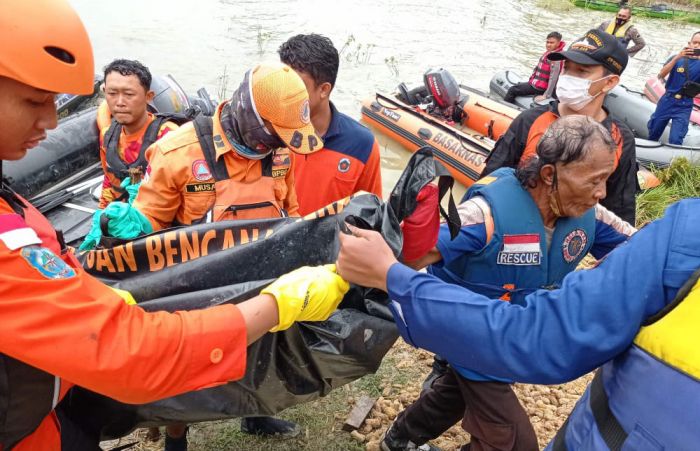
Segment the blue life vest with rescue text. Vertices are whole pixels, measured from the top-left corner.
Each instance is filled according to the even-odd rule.
[[[544,224],[538,208],[529,192],[518,181],[512,168],[501,168],[478,181],[472,186],[465,197],[482,196],[490,206],[494,224],[494,231],[490,241],[481,251],[466,255],[441,266],[436,264],[427,269],[430,273],[447,282],[458,284],[485,296],[518,304],[523,302],[526,295],[541,288],[550,289],[558,288],[564,277],[574,270],[592,246],[595,234],[595,209],[591,209],[578,218],[559,218],[556,222],[548,249]],[[457,372],[471,380],[507,380],[485,376],[467,369],[452,365]]]

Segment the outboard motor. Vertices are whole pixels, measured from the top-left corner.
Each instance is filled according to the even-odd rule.
[[[401,101],[407,104],[412,106],[430,103],[431,99],[429,94],[427,90],[424,86],[419,86],[415,88],[409,90],[406,84],[402,82],[398,85],[396,97]]]
[[[216,102],[212,100],[208,92],[205,88],[200,88],[197,92],[197,96],[188,96],[189,99],[194,108],[198,108],[201,114],[208,116],[213,116],[216,110],[217,104]]]
[[[425,88],[428,92],[433,103],[426,109],[430,114],[440,117],[449,121],[461,122],[463,109],[458,106],[461,98],[461,93],[458,82],[447,70],[441,68],[439,69],[429,69],[424,75],[424,82]]]
[[[443,110],[455,105],[460,100],[460,91],[458,81],[446,70],[441,68],[439,69],[429,69],[424,75],[424,85],[432,97],[434,102],[437,107]]]
[[[197,92],[197,96],[188,96],[185,92],[169,73],[167,76],[154,76],[151,83],[151,89],[156,94],[149,105],[157,112],[167,112],[180,113],[192,118],[199,113],[210,116],[214,114],[217,104],[213,102],[205,88],[200,88]]]

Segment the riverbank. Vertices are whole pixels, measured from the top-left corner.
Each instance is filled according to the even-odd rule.
[[[700,11],[697,7],[700,3],[696,0],[688,1],[684,4],[672,3],[660,3],[655,1],[640,0],[636,1],[630,1],[626,4],[631,7],[633,12],[634,16],[652,18],[691,23],[700,23]],[[619,8],[619,2],[610,0],[570,0],[575,6],[585,9],[601,11],[616,12]]]
[[[379,451],[380,439],[397,414],[418,397],[422,382],[429,372],[433,354],[409,346],[400,338],[381,364],[377,373],[365,377],[331,393],[325,398],[285,410],[279,416],[299,423],[302,427],[302,433],[299,438],[283,441],[271,439],[260,439],[240,433],[238,420],[221,421],[191,425],[189,433],[191,451],[285,451],[294,450],[317,451]],[[550,386],[515,384],[515,391],[529,415],[537,434],[541,449],[545,447],[563,423],[576,402],[583,393],[592,375],[588,375],[569,383]],[[352,434],[342,430],[342,425],[356,401],[365,395],[378,399],[369,416],[360,430]],[[446,451],[456,451],[470,439],[458,424],[432,443]],[[154,443],[145,440],[145,430],[140,430],[131,436],[121,440],[121,444],[139,440],[133,451],[162,451],[163,440]],[[102,446],[108,450],[118,445],[114,442]]]

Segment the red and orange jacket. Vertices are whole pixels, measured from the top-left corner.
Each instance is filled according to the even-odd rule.
[[[549,85],[553,66],[558,66],[556,72],[558,74],[562,66],[561,61],[549,61],[549,55],[553,52],[560,52],[565,46],[565,41],[560,41],[559,46],[551,52],[549,51],[545,51],[539,60],[529,80],[530,85],[538,89],[543,91],[547,89]]]
[[[349,196],[359,191],[366,191],[382,197],[382,186],[380,168],[380,155],[378,143],[370,131],[355,120],[339,112],[331,102],[332,118],[327,133],[323,136],[324,148],[317,152],[307,155],[292,154],[295,168],[295,185],[299,203],[299,211],[302,216],[313,212],[335,201]]]
[[[239,310],[231,304],[202,310],[171,314],[163,312],[147,313],[137,306],[129,306],[112,290],[84,272],[69,250],[61,244],[47,219],[22,199],[3,189],[0,193],[0,282],[0,315],[3,319],[3,332],[0,336],[0,411],[0,450],[28,451],[33,450],[60,451],[59,425],[53,409],[73,384],[78,385],[124,402],[143,403],[235,380],[243,376],[246,364],[246,326]]]
[[[148,177],[142,184],[133,205],[150,220],[155,231],[177,224],[187,225],[201,221],[214,206],[216,195],[214,179],[208,166],[193,123],[187,123],[151,146],[147,151],[149,166]],[[221,103],[213,118],[213,139],[217,161],[224,161],[230,180],[252,184],[264,177],[263,165],[266,160],[251,160],[240,156],[236,153],[225,134],[220,123],[221,110],[225,103]],[[284,156],[271,157],[271,175],[273,179],[274,195],[279,206],[284,209],[289,216],[299,216],[298,206],[294,183],[294,173],[292,163],[285,148]]]
[[[107,104],[104,100],[100,105],[97,112],[97,124],[99,131],[99,142],[101,163],[105,174],[98,208],[103,209],[111,202],[119,198],[120,194],[115,187],[119,187],[122,180],[108,168],[107,159],[107,150],[104,139],[112,123],[111,115],[108,108]],[[144,136],[150,124],[152,123],[156,116],[148,112],[149,119],[142,128],[133,134],[127,134],[123,128],[120,135],[117,149],[119,158],[127,164],[132,163],[138,159],[143,142]],[[178,125],[169,121],[165,121],[161,126],[157,135],[157,139],[161,138],[170,131],[177,129]]]

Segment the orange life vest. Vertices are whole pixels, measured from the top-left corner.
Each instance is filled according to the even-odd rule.
[[[60,450],[60,425],[53,409],[73,385],[55,376],[6,355],[0,353],[0,404],[3,408],[5,416],[0,423],[0,451]],[[10,190],[3,187],[0,190],[0,202],[8,204],[17,214],[0,214],[0,229],[3,233],[15,231],[28,227],[33,230],[41,241],[41,246],[49,249],[71,267],[76,268],[80,266],[73,253],[68,250],[47,219],[29,203]]]

